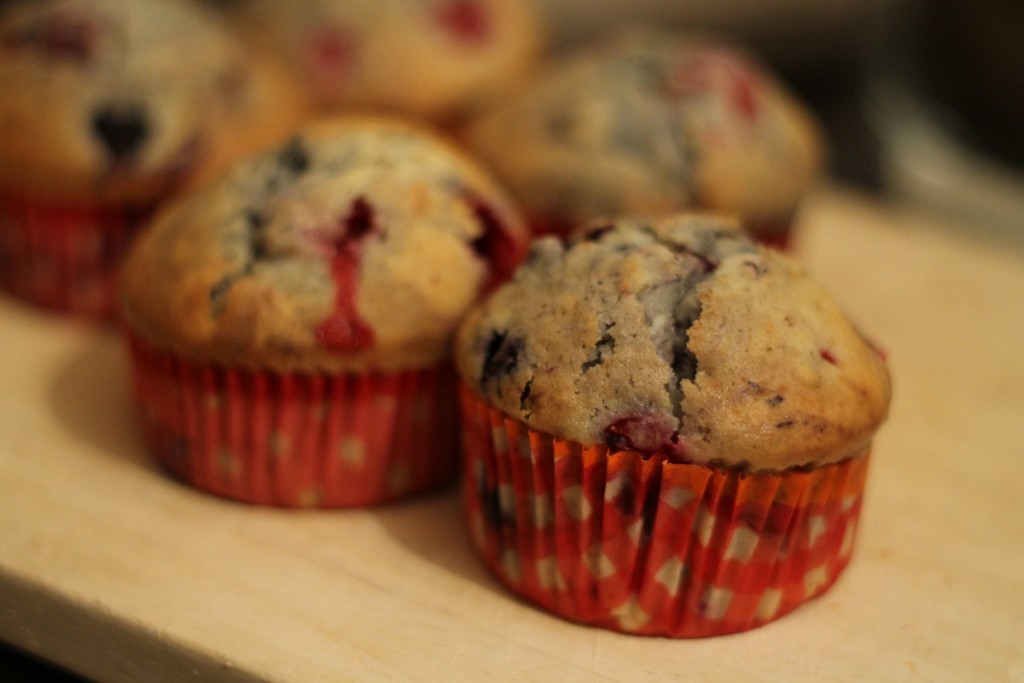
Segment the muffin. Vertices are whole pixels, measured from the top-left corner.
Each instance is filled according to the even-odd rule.
[[[785,247],[800,199],[816,177],[821,163],[821,139],[811,115],[756,59],[735,46],[709,39],[636,29],[557,61],[531,84],[488,108],[469,125],[466,136],[472,149],[494,169],[520,201],[538,233],[565,233],[586,220],[633,213],[664,214],[688,208],[734,214],[763,242]]]
[[[12,293],[51,309],[103,318],[116,308],[115,270],[133,234],[158,204],[216,174],[230,159],[285,138],[304,114],[302,95],[276,70],[255,62],[219,20],[196,6],[175,0],[45,0],[5,4],[0,18],[0,184],[0,283]]]
[[[873,436],[889,410],[890,381],[883,359],[808,276],[782,253],[757,245],[730,220],[696,213],[653,219],[627,218],[593,229],[567,245],[552,237],[537,240],[516,276],[468,315],[457,336],[456,360],[461,378],[465,436],[464,499],[474,544],[489,568],[511,589],[540,606],[567,619],[624,632],[675,637],[711,636],[753,628],[777,618],[829,588],[850,560]]]
[[[329,0],[301,0],[285,3],[274,0],[239,0],[230,13],[237,28],[255,47],[276,56],[305,88],[313,100],[326,109],[362,109],[382,111],[440,122],[451,120],[519,80],[535,63],[542,43],[540,23],[532,3],[525,0],[350,0],[342,3]]]
[[[269,505],[331,507],[380,503],[451,482],[457,463],[456,396],[450,359],[451,336],[467,309],[490,287],[508,275],[526,251],[523,223],[500,189],[473,162],[426,131],[396,121],[330,119],[309,124],[285,144],[241,163],[218,181],[164,210],[131,250],[123,271],[124,322],[130,338],[136,390],[150,446],[170,472],[198,489],[237,500]]]

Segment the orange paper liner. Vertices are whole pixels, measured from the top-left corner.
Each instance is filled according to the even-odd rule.
[[[510,589],[543,608],[566,619],[625,633],[688,638],[720,635],[750,629],[779,618],[830,588],[850,560],[869,458],[862,457],[805,471],[755,474],[670,462],[663,456],[644,457],[633,451],[609,452],[606,446],[586,447],[538,432],[494,409],[464,386],[461,392],[464,431],[463,496],[473,543],[491,571]]]
[[[117,296],[116,273],[132,237],[149,215],[148,211],[140,209],[92,207],[33,200],[25,197],[0,195],[0,286],[14,295],[46,309],[96,319],[111,318],[116,310]]]
[[[136,398],[142,413],[146,438],[157,458],[173,476],[202,491],[243,502],[270,506],[328,508],[379,504],[453,483],[458,465],[458,435],[456,395],[452,370],[446,367],[393,373],[317,375],[262,372],[193,362],[154,348],[133,335],[129,342],[133,365]]]

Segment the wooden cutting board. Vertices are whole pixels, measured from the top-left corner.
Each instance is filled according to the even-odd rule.
[[[813,197],[802,218],[797,254],[867,332],[888,349],[896,389],[891,416],[877,440],[857,550],[850,568],[830,593],[772,625],[734,636],[688,642],[625,636],[566,623],[515,600],[483,570],[470,550],[454,490],[374,510],[294,512],[247,507],[197,494],[166,478],[146,456],[128,399],[126,358],[116,334],[48,316],[0,296],[0,639],[100,680],[333,681],[1024,681],[1024,219],[1016,241],[983,242],[965,226],[870,201],[835,187]]]

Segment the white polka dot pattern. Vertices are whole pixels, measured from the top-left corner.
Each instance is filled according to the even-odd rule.
[[[605,446],[586,448],[539,433],[487,406],[468,389],[462,388],[465,474],[463,494],[474,544],[488,567],[510,588],[545,609],[568,619],[623,632],[680,637],[701,637],[746,630],[776,619],[829,589],[846,565],[852,550],[868,459],[863,457],[804,471],[789,471],[779,474],[753,474],[671,462],[659,455],[644,458],[632,451],[609,452]],[[523,457],[522,443],[530,443],[531,457]],[[511,453],[507,444],[520,444]]]
[[[99,319],[112,318],[117,307],[118,297],[115,272],[133,236],[147,219],[140,211],[93,208],[3,195],[0,200],[0,288],[44,308]]]
[[[258,504],[288,507],[338,507],[376,504],[444,485],[455,480],[458,453],[453,376],[449,368],[385,374],[339,375],[276,375],[192,363],[155,350],[136,338],[131,339],[136,398],[142,409],[147,440],[158,459],[173,475],[196,488],[220,496]],[[511,506],[515,499],[510,487],[506,495]]]

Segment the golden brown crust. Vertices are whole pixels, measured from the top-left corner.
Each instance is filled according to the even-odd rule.
[[[464,112],[513,85],[531,71],[539,57],[543,41],[540,20],[531,0],[414,0],[291,0],[255,0],[241,4],[230,14],[241,35],[260,52],[274,55],[321,107],[395,113],[434,120],[447,119]]]
[[[487,109],[468,129],[469,143],[498,173],[533,217],[562,226],[607,215],[661,213],[695,208],[736,214],[748,225],[787,224],[822,165],[822,138],[809,112],[757,60],[736,47],[703,37],[645,31],[630,32],[572,55],[554,65],[523,90]]]
[[[459,334],[456,356],[463,379],[498,408],[539,430],[588,445],[607,443],[610,447],[663,452],[682,460],[765,470],[823,464],[862,454],[888,410],[890,384],[885,364],[824,293],[797,265],[774,251],[754,246],[731,222],[709,216],[686,215],[660,219],[625,219],[577,238],[567,249],[550,239],[539,241],[514,279],[469,315]]]
[[[315,372],[385,370],[431,366],[447,356],[451,334],[464,313],[496,275],[509,270],[525,250],[526,235],[520,219],[501,192],[477,166],[427,131],[393,120],[333,119],[310,124],[287,144],[247,161],[216,183],[166,210],[135,246],[124,269],[122,286],[126,321],[152,343],[195,359],[235,365]]]
[[[690,447],[703,453],[707,460],[737,464],[748,462],[756,468],[777,470],[808,463],[821,464],[862,454],[887,412],[891,387],[884,362],[817,285],[797,265],[777,253],[764,250],[755,262],[758,271],[740,259],[723,262],[712,278],[700,286],[701,314],[689,330],[689,347],[698,360],[696,378],[683,384],[683,438]]]
[[[254,59],[214,15],[181,0],[46,0],[39,2],[11,4],[0,17],[0,125],[0,188],[40,198],[92,204],[144,203],[185,188],[220,171],[230,160],[282,137],[305,117],[308,107],[300,93],[276,71]]]

